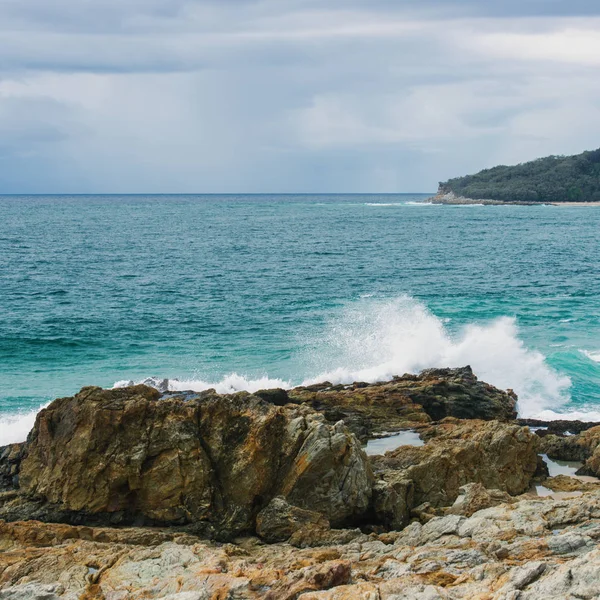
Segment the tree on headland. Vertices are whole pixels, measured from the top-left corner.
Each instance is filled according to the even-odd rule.
[[[473,199],[494,200],[509,202],[583,202],[600,201],[600,149],[573,156],[551,156],[513,166],[499,166],[484,170],[476,174],[451,179],[439,184],[439,194],[452,192],[457,196]]]

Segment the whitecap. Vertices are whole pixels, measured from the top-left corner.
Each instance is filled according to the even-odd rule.
[[[593,351],[581,350],[582,353],[590,359],[595,362],[600,363],[600,351]]]
[[[592,421],[600,420],[600,412],[582,410],[568,413],[570,378],[549,367],[542,352],[527,347],[520,337],[516,320],[511,317],[502,317],[482,323],[473,323],[451,331],[446,319],[437,317],[422,303],[408,296],[385,300],[366,296],[348,304],[330,317],[314,338],[301,340],[304,351],[295,356],[296,369],[290,379],[266,375],[258,377],[233,372],[221,378],[194,377],[164,380],[159,378],[139,380],[169,391],[201,391],[212,388],[219,393],[254,392],[260,389],[278,388],[288,389],[300,384],[308,385],[325,381],[346,384],[356,381],[374,382],[387,380],[405,373],[417,373],[426,368],[471,366],[479,379],[502,389],[512,389],[519,395],[519,416],[546,419],[578,419]],[[37,411],[0,416],[0,445],[24,440],[34,423]],[[114,387],[130,386],[134,381],[126,380],[115,382]],[[600,362],[600,352],[585,352],[591,359]]]
[[[164,379],[153,377],[137,381],[131,381],[125,380],[116,382],[113,386],[113,388],[125,387],[130,385],[143,383],[164,391],[176,392],[183,391],[189,391],[200,392],[209,389],[215,389],[217,393],[224,394],[229,394],[241,391],[247,391],[251,393],[264,389],[282,388],[287,389],[293,387],[291,382],[278,378],[270,378],[266,376],[257,378],[250,378],[236,373],[232,373],[227,375],[218,381],[206,381],[202,379]]]

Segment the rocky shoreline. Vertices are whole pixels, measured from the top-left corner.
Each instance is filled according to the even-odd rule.
[[[576,206],[580,207],[585,206],[600,206],[600,202],[595,201],[567,202],[548,202],[506,201],[487,199],[481,199],[473,198],[457,195],[453,192],[449,191],[440,191],[435,195],[427,200],[433,204],[458,205],[483,205],[487,206],[502,205],[533,206]]]
[[[543,204],[539,202],[530,202],[516,201],[512,202],[488,199],[481,199],[469,198],[462,196],[458,196],[453,192],[441,191],[427,201],[433,204],[462,205],[504,205],[539,206]]]
[[[589,422],[533,423],[516,420],[517,396],[479,381],[468,367],[460,369],[434,369],[376,384],[331,385],[220,395],[214,391],[173,393],[142,385],[111,390],[84,388],[75,397],[58,399],[41,412],[26,442],[0,449],[0,600],[121,600],[149,598],[191,600],[263,598],[276,599],[405,599],[469,598],[514,600],[540,598],[594,598],[600,596],[600,481],[600,426]],[[549,476],[550,459],[579,461],[577,474]],[[367,451],[374,440],[389,436],[390,450],[382,454]]]

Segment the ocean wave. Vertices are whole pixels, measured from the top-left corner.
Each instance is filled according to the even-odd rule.
[[[46,407],[49,404],[46,404],[37,409],[24,412],[19,412],[0,415],[0,446],[21,442],[25,441],[35,422],[36,417],[39,411]]]
[[[543,410],[535,414],[532,418],[548,421],[559,420],[571,421],[578,420],[586,422],[600,422],[600,411],[594,409],[590,407],[579,410],[568,410],[563,412],[559,412],[554,410]]]
[[[515,318],[502,317],[486,323],[468,325],[453,334],[447,328],[449,320],[437,317],[422,303],[408,296],[383,301],[366,294],[357,301],[349,304],[328,320],[316,338],[302,341],[305,349],[297,357],[298,373],[306,373],[290,380],[268,377],[254,378],[232,373],[220,380],[189,379],[161,381],[157,379],[141,381],[167,391],[202,390],[213,388],[221,394],[245,390],[251,392],[261,389],[277,387],[289,389],[295,385],[307,385],[328,381],[334,384],[347,384],[356,381],[372,382],[388,380],[397,375],[417,373],[426,368],[471,366],[479,379],[503,389],[513,389],[519,396],[519,414],[523,417],[540,417],[550,411],[557,416],[569,400],[570,379],[550,368],[541,352],[527,348],[520,337]],[[133,381],[120,381],[115,386],[131,385]]]
[[[312,345],[312,371],[316,375],[305,378],[304,385],[326,380],[335,383],[349,383],[355,381],[375,382],[433,367],[459,367],[469,364],[480,379],[503,389],[513,389],[519,396],[519,412],[521,416],[532,417],[544,410],[558,410],[569,401],[570,379],[552,369],[540,352],[527,348],[520,338],[516,320],[510,317],[502,317],[486,323],[467,325],[454,334],[448,330],[444,321],[435,315],[422,303],[408,296],[389,300],[363,299],[347,306],[326,324],[325,330]]]
[[[282,379],[265,377],[255,378],[251,378],[232,372],[219,381],[213,382],[207,381],[200,379],[164,379],[152,377],[137,381],[129,380],[124,380],[116,382],[112,388],[119,388],[142,383],[156,388],[164,392],[193,391],[198,392],[210,389],[215,389],[217,393],[224,394],[229,394],[241,391],[247,391],[252,393],[262,389],[267,389],[280,388],[289,389],[293,386],[291,382]]]
[[[595,362],[600,363],[600,351],[592,351],[582,350],[581,352],[590,359]]]
[[[360,299],[337,310],[324,324],[313,338],[297,340],[303,348],[294,358],[291,377],[250,376],[233,372],[221,378],[148,379],[137,381],[126,380],[115,382],[114,388],[143,382],[166,391],[202,391],[213,387],[219,394],[273,388],[285,388],[329,381],[334,384],[358,381],[372,382],[388,380],[397,375],[417,373],[426,368],[471,366],[478,378],[502,389],[513,389],[519,396],[518,410],[521,417],[600,420],[600,413],[593,409],[574,412],[569,407],[571,379],[549,367],[543,354],[527,347],[520,338],[516,319],[509,317],[501,317],[488,322],[470,324],[451,332],[448,320],[436,316],[422,303],[408,296],[384,300],[365,295]],[[0,416],[0,445],[24,440],[33,425],[37,411]],[[593,360],[600,361],[600,352],[585,352]]]

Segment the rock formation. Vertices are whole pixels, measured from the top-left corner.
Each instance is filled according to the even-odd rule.
[[[475,419],[508,421],[516,418],[516,395],[511,391],[505,392],[477,379],[470,367],[456,369],[428,369],[417,375],[405,375],[388,382],[372,384],[358,383],[348,386],[333,386],[327,383],[306,387],[296,388],[288,392],[289,401],[306,404],[325,415],[328,420],[335,422],[341,419],[362,441],[378,433],[393,431],[450,417],[462,419]]]
[[[424,524],[415,521],[401,532],[364,534],[359,531],[332,532],[311,547],[300,548],[287,544],[265,544],[253,537],[236,539],[234,543],[217,543],[172,529],[116,529],[34,523],[0,523],[0,599],[5,600],[139,600],[151,598],[166,600],[208,600],[231,597],[240,600],[458,600],[543,600],[592,599],[600,596],[600,493],[589,493],[571,500],[525,498],[478,511],[469,517],[453,514],[434,518]]]
[[[222,395],[212,391],[169,393],[143,385],[113,390],[86,388],[73,397],[58,399],[40,413],[26,443],[0,448],[0,538],[0,600],[141,600],[146,597],[173,600],[211,600],[221,598],[288,600],[377,598],[526,600],[536,598],[593,598],[600,590],[592,574],[600,568],[596,543],[600,536],[600,491],[597,482],[558,477],[546,480],[549,487],[570,495],[566,501],[528,496],[535,477],[545,477],[538,454],[540,447],[562,453],[580,448],[588,470],[595,470],[600,428],[585,428],[576,436],[537,435],[514,422],[516,397],[477,380],[469,368],[432,370],[377,384],[329,385]],[[425,445],[398,447],[382,455],[367,456],[360,444],[370,437],[410,428],[417,430]]]
[[[541,439],[540,447],[541,451],[553,459],[559,460],[584,462],[583,466],[577,473],[581,475],[588,475],[600,477],[600,426],[588,427],[580,433],[575,435],[565,435],[561,433],[553,433],[539,432]]]
[[[116,390],[85,388],[76,396],[57,400],[41,412],[24,448],[18,476],[19,492],[27,498],[42,502],[42,512],[29,516],[48,519],[43,510],[51,506],[60,519],[75,522],[204,524],[225,536],[253,530],[256,515],[273,497],[282,496],[296,506],[318,511],[335,525],[366,512],[371,497],[372,475],[368,461],[358,442],[341,423],[330,424],[319,414],[303,406],[278,407],[246,393],[224,396],[208,393],[186,400],[175,397],[161,399],[157,391],[144,385]]]
[[[380,457],[373,457],[373,466],[376,476],[388,484],[394,493],[398,493],[399,481],[410,482],[410,488],[405,492],[407,511],[425,502],[435,507],[451,505],[459,495],[460,488],[469,483],[478,483],[487,488],[500,490],[513,495],[521,494],[528,490],[537,469],[538,438],[526,428],[494,421],[465,421],[449,418],[423,431],[422,436],[429,440],[423,447],[401,447]],[[393,525],[406,524],[407,515],[406,511],[402,519],[395,518]],[[376,498],[382,498],[383,490],[377,489]]]

